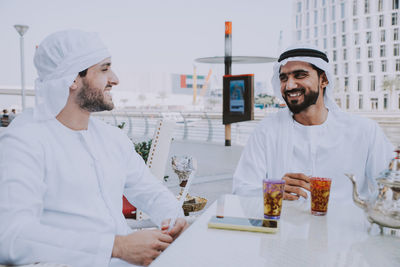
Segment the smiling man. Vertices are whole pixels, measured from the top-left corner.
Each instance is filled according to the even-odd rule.
[[[0,264],[18,265],[39,262],[57,262],[76,267],[99,266],[117,266],[148,265],[188,226],[184,218],[179,218],[170,231],[153,230],[131,231],[122,213],[122,195],[146,213],[159,225],[167,223],[168,219],[184,213],[172,193],[152,175],[140,156],[135,151],[132,143],[122,131],[91,117],[92,112],[111,110],[114,106],[110,92],[119,82],[111,67],[111,56],[97,34],[73,30],[54,33],[47,37],[36,50],[34,61],[39,76],[35,83],[36,105],[33,112],[28,111],[16,118],[8,129],[0,135]]]
[[[376,184],[374,178],[387,167],[393,154],[393,147],[377,124],[371,120],[341,111],[332,100],[333,77],[327,56],[316,48],[307,45],[291,47],[281,54],[274,66],[272,82],[275,94],[286,102],[287,108],[267,117],[258,125],[245,147],[234,175],[233,184],[233,193],[241,195],[262,194],[262,179],[282,179],[286,180],[284,198],[288,200],[296,200],[302,197],[307,198],[310,188],[309,177],[315,176],[332,178],[331,199],[347,201],[352,198],[352,187],[344,173],[353,173],[357,178],[358,187],[361,194],[370,194],[375,188]]]

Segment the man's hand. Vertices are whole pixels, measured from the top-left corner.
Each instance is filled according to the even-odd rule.
[[[285,186],[284,199],[287,200],[296,200],[300,198],[300,196],[305,197],[303,198],[307,199],[307,194],[303,189],[310,191],[310,181],[309,177],[301,173],[286,173],[282,179],[286,181]]]
[[[166,234],[159,230],[141,230],[125,236],[115,236],[114,244],[112,252],[112,257],[119,258],[133,264],[138,265],[142,265],[146,266],[150,264],[153,260],[159,256],[161,252],[165,250],[173,240],[173,239],[170,235]]]
[[[187,230],[186,229],[189,225],[185,219],[183,218],[178,218],[175,222],[175,224],[169,232],[168,230],[170,222],[170,219],[168,219],[164,220],[161,224],[161,230],[165,233],[169,234],[173,239],[174,241],[183,231]]]

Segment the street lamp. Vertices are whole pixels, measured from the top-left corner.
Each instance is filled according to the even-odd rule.
[[[29,28],[27,25],[14,25],[15,28],[20,35],[20,45],[21,65],[21,85],[22,105],[22,110],[26,109],[25,108],[25,85],[24,66],[24,39],[23,37]]]

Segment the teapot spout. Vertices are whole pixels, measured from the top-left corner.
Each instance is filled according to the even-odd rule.
[[[357,186],[354,175],[352,174],[345,174],[350,180],[352,182],[353,188],[353,200],[355,204],[359,207],[363,209],[365,209],[367,208],[366,201],[360,198],[357,190]]]

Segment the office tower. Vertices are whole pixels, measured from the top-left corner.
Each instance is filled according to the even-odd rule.
[[[400,48],[399,27],[400,23],[399,0],[293,0],[294,10],[293,40],[297,43],[309,43],[315,45],[327,53],[334,73],[334,92],[335,100],[342,109],[353,111],[400,111]]]

